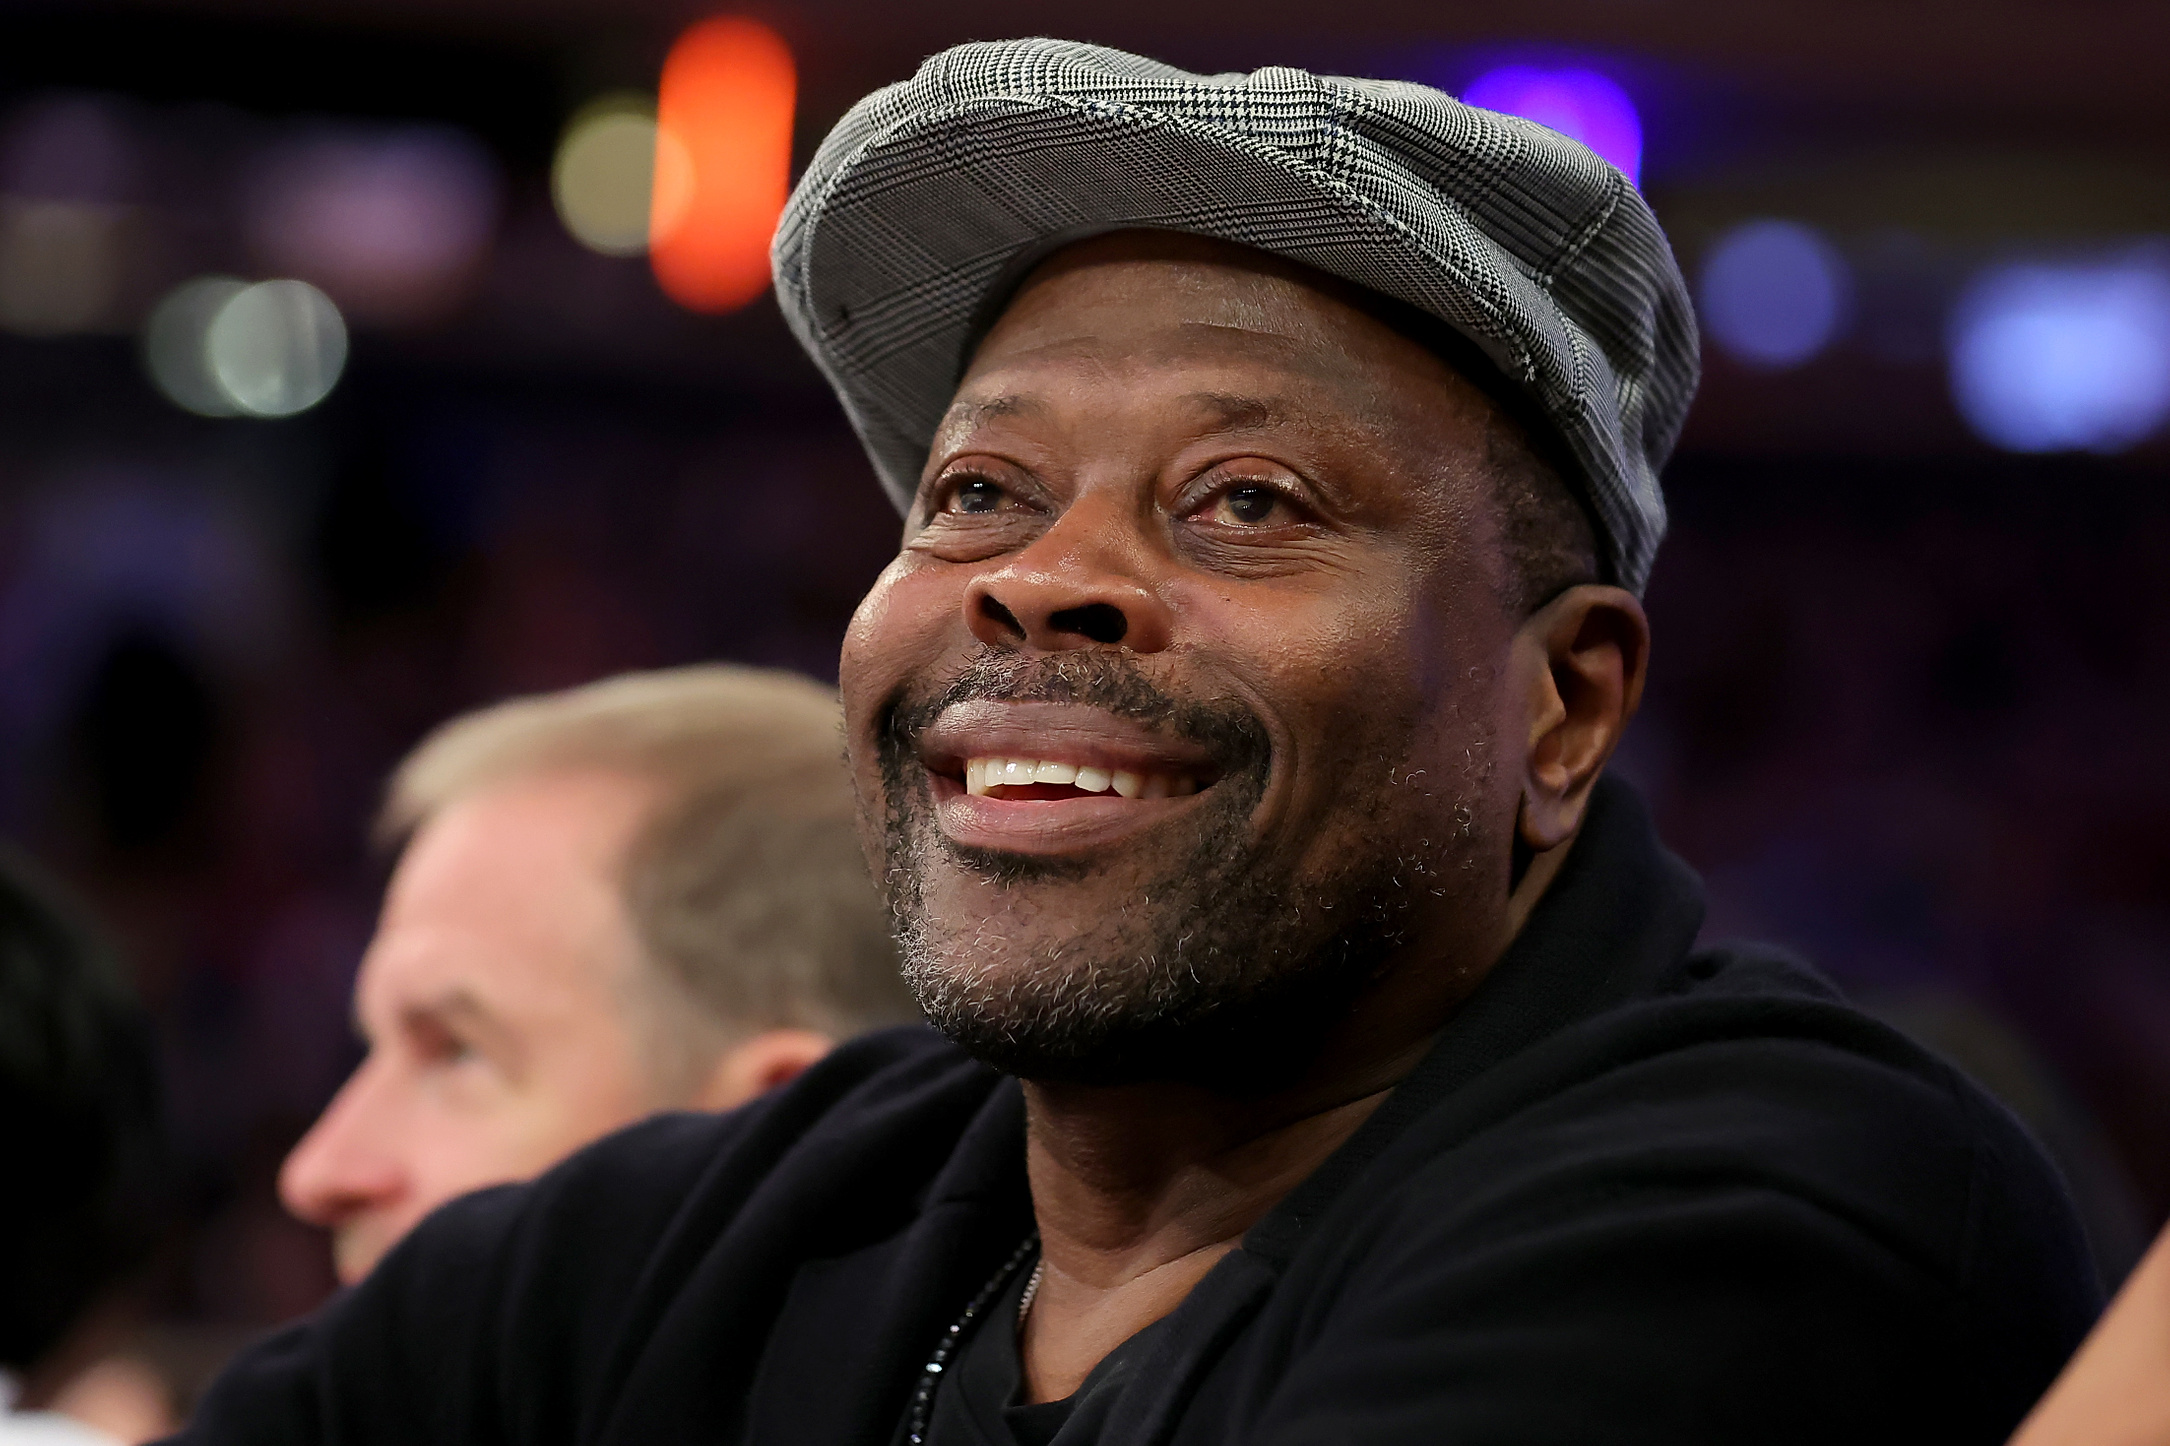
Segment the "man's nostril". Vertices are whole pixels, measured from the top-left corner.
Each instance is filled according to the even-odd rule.
[[[1097,603],[1055,612],[1049,619],[1050,625],[1058,631],[1081,635],[1096,643],[1107,644],[1121,643],[1128,631],[1128,619],[1121,609],[1107,603]]]
[[[982,595],[979,601],[979,610],[983,616],[1019,637],[1024,635],[1025,630],[1011,611],[991,595]]]

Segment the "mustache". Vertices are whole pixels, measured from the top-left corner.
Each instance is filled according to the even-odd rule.
[[[1204,749],[1228,774],[1262,766],[1271,755],[1270,735],[1254,711],[1234,698],[1186,699],[1166,689],[1131,655],[1097,651],[1035,656],[983,646],[951,679],[920,696],[902,693],[889,709],[882,731],[884,751],[897,758],[914,754],[919,738],[947,708],[969,701],[1052,702],[1095,707]]]

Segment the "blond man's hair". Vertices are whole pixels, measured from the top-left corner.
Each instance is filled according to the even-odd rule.
[[[919,1017],[898,973],[893,940],[856,839],[850,783],[841,758],[841,713],[834,690],[783,670],[705,665],[626,674],[557,693],[515,699],[452,720],[437,729],[395,770],[377,823],[379,841],[395,847],[458,799],[516,779],[560,771],[617,772],[650,785],[655,799],[626,852],[620,871],[628,917],[664,996],[644,1001],[665,1050],[656,1062],[664,1075],[692,1074],[731,1040],[771,1027],[804,1028],[840,1036]]]

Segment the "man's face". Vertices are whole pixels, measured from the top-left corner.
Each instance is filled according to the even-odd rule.
[[[903,933],[909,978],[932,1019],[971,1050],[1026,1077],[1104,1080],[1275,1074],[1300,1062],[1359,992],[1402,959],[1450,972],[1490,959],[1507,887],[1517,770],[1494,765],[1494,738],[1518,729],[1499,676],[1513,632],[1484,457],[1496,413],[1473,386],[1311,274],[1211,242],[1132,234],[1074,246],[1031,278],[979,348],[932,448],[902,551],[858,610],[841,667],[854,770],[880,871]]]
[[[481,1186],[531,1177],[580,1146],[660,1105],[643,1070],[629,1006],[643,965],[621,899],[617,868],[649,802],[649,786],[622,774],[584,771],[544,773],[498,785],[453,802],[419,829],[400,859],[357,984],[355,1009],[370,1050],[363,1063],[284,1165],[281,1196],[295,1214],[335,1230],[335,1261],[342,1281],[357,1280],[420,1219],[444,1201]]]

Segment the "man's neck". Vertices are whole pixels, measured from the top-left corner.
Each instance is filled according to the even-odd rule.
[[[1341,1145],[1385,1098],[1412,1060],[1398,1070],[1351,1086],[1356,1092],[1343,1098],[1236,1101],[1187,1084],[1103,1088],[1027,1083],[1028,1170],[1042,1242],[1043,1275],[1024,1337],[1025,1389],[1031,1401],[1069,1396],[1108,1350],[1174,1308],[1245,1232]]]
[[[1109,1086],[1026,1081],[1028,1174],[1042,1243],[1042,1278],[1020,1340],[1024,1391],[1028,1401],[1058,1400],[1073,1393],[1096,1364],[1121,1341],[1170,1312],[1243,1235],[1347,1140],[1426,1054],[1438,1029],[1490,970],[1557,872],[1567,845],[1535,859],[1481,938],[1452,947],[1412,945],[1339,1026],[1299,1081],[1270,1095],[1233,1095],[1188,1082]]]

